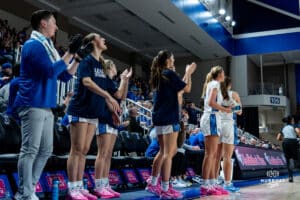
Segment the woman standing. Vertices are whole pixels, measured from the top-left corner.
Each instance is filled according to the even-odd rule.
[[[110,168],[113,149],[116,139],[118,135],[118,115],[109,111],[108,107],[106,105],[103,118],[99,118],[99,128],[96,133],[97,138],[98,152],[95,163],[95,187],[94,192],[98,197],[103,198],[116,198],[120,197],[120,193],[116,192],[112,190],[109,184],[109,172]],[[101,87],[104,88],[115,98],[119,101],[126,99],[128,89],[129,79],[132,74],[132,68],[128,73],[127,68],[121,75],[121,82],[119,88],[116,87],[112,79],[117,73],[116,67],[114,63],[110,60],[105,60],[105,64],[104,71],[107,76],[106,84]]]
[[[147,185],[146,190],[159,196],[163,199],[175,199],[182,198],[182,194],[169,186],[170,173],[171,173],[172,158],[176,154],[177,148],[177,140],[179,128],[179,112],[178,93],[183,90],[185,92],[190,92],[191,88],[191,76],[196,68],[196,64],[187,65],[184,77],[182,81],[174,71],[174,57],[171,52],[164,50],[159,52],[152,62],[151,71],[150,84],[153,90],[153,96],[154,104],[152,117],[153,119],[153,123],[155,127],[159,143],[160,149],[153,162],[152,174]],[[161,189],[159,186],[158,179],[160,172],[162,175]]]
[[[71,101],[67,111],[70,124],[71,148],[69,157],[67,163],[67,168],[69,181],[68,184],[69,191],[68,195],[69,199],[80,200],[94,200],[98,198],[91,194],[86,190],[83,189],[83,175],[85,167],[86,155],[90,147],[91,142],[94,136],[98,122],[98,118],[101,117],[105,110],[105,105],[108,105],[111,111],[118,112],[120,108],[116,100],[106,91],[101,88],[101,87],[107,80],[103,70],[103,60],[101,55],[107,48],[105,44],[105,39],[94,33],[90,33],[83,40],[83,46],[90,46],[91,54],[81,61],[79,67],[77,74],[77,81],[75,87],[74,95]]]
[[[238,192],[239,188],[233,186],[231,182],[232,176],[232,164],[231,160],[234,148],[237,141],[237,132],[236,119],[236,115],[242,115],[241,103],[240,98],[238,93],[231,90],[232,85],[230,77],[225,77],[225,81],[221,83],[221,90],[223,98],[222,106],[229,107],[233,110],[229,113],[221,113],[221,129],[220,142],[218,149],[217,166],[215,178],[217,178],[219,173],[221,159],[223,158],[223,168],[225,179],[224,189],[230,192]]]
[[[295,117],[290,115],[282,120],[286,124],[278,134],[277,136],[277,140],[279,141],[283,140],[282,145],[283,150],[287,163],[288,172],[289,178],[289,182],[293,182],[293,174],[294,162],[297,158],[298,148],[297,134],[299,137],[300,133],[300,132],[299,128],[295,128]]]
[[[205,84],[204,84],[202,96],[204,97],[204,113],[201,118],[200,126],[203,133],[205,137],[205,152],[202,169],[202,175],[204,183],[200,188],[201,194],[206,195],[219,195],[229,193],[220,187],[216,187],[216,184],[214,179],[216,166],[215,167],[218,146],[221,130],[221,117],[219,112],[231,113],[231,108],[221,106],[223,99],[220,87],[220,83],[224,81],[224,72],[222,67],[218,66],[212,68],[210,72],[207,74]]]

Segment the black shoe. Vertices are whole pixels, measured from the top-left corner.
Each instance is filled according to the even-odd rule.
[[[294,182],[292,177],[290,177],[289,180],[290,183]]]

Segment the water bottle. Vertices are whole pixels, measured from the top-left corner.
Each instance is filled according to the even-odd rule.
[[[83,186],[86,191],[88,188],[88,180],[85,176],[83,179]]]
[[[231,108],[232,110],[232,112],[240,112],[241,110],[241,106],[239,105],[237,105]]]
[[[52,190],[52,200],[58,200],[59,198],[59,180],[57,179],[53,179]]]

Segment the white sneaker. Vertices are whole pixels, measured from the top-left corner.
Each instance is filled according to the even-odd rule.
[[[18,192],[14,195],[14,199],[17,200],[21,200],[22,199],[22,195]]]
[[[176,179],[172,182],[172,186],[175,188],[185,188],[186,186],[187,185],[181,182]]]
[[[36,193],[33,193],[31,196],[31,200],[39,200],[38,195],[37,197]]]

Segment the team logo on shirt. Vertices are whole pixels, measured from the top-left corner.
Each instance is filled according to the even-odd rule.
[[[106,78],[106,76],[101,68],[94,68],[94,75],[95,77]]]

